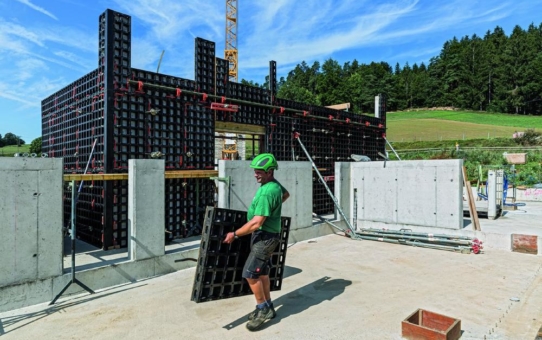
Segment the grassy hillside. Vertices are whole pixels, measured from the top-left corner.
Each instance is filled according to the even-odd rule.
[[[449,140],[460,141],[471,139],[511,137],[515,131],[524,131],[529,128],[542,129],[542,117],[491,113],[452,111],[418,111],[416,112],[396,112],[387,114],[387,137],[389,141],[398,142],[429,141]]]
[[[24,144],[19,147],[15,146],[7,146],[0,148],[0,157],[4,156],[5,157],[11,157],[16,153],[29,153],[30,145],[31,144]]]

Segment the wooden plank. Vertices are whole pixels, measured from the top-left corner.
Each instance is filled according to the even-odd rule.
[[[350,103],[341,103],[343,104],[338,104],[334,105],[326,106],[326,108],[329,108],[337,110],[348,110],[350,107]]]
[[[166,171],[165,174],[165,179],[184,178],[202,178],[217,177],[218,175],[218,171],[216,170],[182,170],[178,171]]]
[[[215,132],[227,132],[239,134],[256,135],[265,135],[265,127],[263,126],[256,125],[244,124],[229,122],[215,121]]]
[[[97,181],[119,180],[127,180],[128,178],[128,174],[126,173],[119,174],[121,173],[117,174],[65,174],[64,177],[64,181],[82,181],[82,180],[86,181],[99,180]]]
[[[128,173],[121,173],[117,174],[68,174],[64,175],[64,181],[89,181],[96,180],[100,181],[117,180],[128,180]],[[192,178],[201,178],[218,177],[218,171],[214,170],[180,170],[176,171],[165,171],[165,179]]]
[[[532,235],[512,234],[511,239],[512,237],[512,251],[517,252],[538,255],[538,247],[537,242],[538,237],[536,235]]]
[[[468,180],[467,174],[465,166],[462,167],[462,168],[464,183],[467,193],[467,199],[469,206],[469,211],[473,225],[473,229],[476,231],[480,231],[481,229],[475,204],[474,197],[472,192],[472,188],[470,183]]]

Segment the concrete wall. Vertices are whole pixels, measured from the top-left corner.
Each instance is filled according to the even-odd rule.
[[[165,233],[165,185],[164,176],[165,164],[164,160],[137,160],[133,159],[129,160],[128,201],[128,215],[129,233],[128,252],[130,260],[141,260],[158,256],[164,255]]]
[[[281,161],[279,164],[279,170],[275,171],[275,178],[290,192],[290,198],[284,203],[281,214],[292,218],[291,231],[289,242],[293,242],[312,237],[316,237],[311,233],[307,234],[303,230],[308,228],[312,229],[312,171],[311,164],[306,162]],[[229,161],[219,160],[219,177],[224,178],[231,177],[230,184],[223,182],[219,182],[219,188],[218,207],[246,211],[247,211],[259,186],[254,177],[254,170],[249,166],[251,161]],[[329,232],[329,227],[325,227],[324,234]]]
[[[350,218],[352,223],[365,228],[381,228],[391,224],[403,226],[419,226],[452,229],[463,229],[462,192],[463,188],[462,177],[462,160],[437,160],[433,161],[407,161],[336,163],[335,176],[335,192],[340,205],[346,216]],[[357,215],[357,221],[354,221],[354,215]]]
[[[138,261],[130,261],[118,262],[100,267],[86,270],[77,271],[76,278],[94,291],[114,286],[132,283],[151,277],[170,273],[195,266],[195,262],[191,261],[175,262],[184,259],[198,258],[200,238],[192,238],[196,240],[183,240],[186,246],[180,251]],[[72,277],[71,273],[65,273],[50,278],[31,281],[20,284],[14,284],[0,288],[0,313],[36,304],[52,301],[61,290],[70,282]],[[87,293],[78,284],[71,284],[60,298],[65,298],[75,294]]]
[[[63,210],[62,198],[63,192],[63,164],[61,159],[23,158],[6,158],[0,158],[0,236],[0,287],[13,284],[48,278],[62,274],[62,244]]]
[[[517,201],[536,202],[542,202],[542,188],[527,188],[525,189],[516,189],[516,194],[515,192],[516,199]],[[514,194],[512,188],[508,188],[508,196],[506,204],[507,203],[512,203],[512,199],[511,199]]]

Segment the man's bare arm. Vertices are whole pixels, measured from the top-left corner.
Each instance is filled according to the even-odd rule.
[[[285,191],[282,196],[282,203],[284,203],[290,196],[289,192],[287,191]]]

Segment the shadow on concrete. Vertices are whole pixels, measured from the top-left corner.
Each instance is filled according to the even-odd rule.
[[[272,301],[277,314],[275,318],[266,322],[261,329],[279,323],[283,319],[302,312],[322,302],[331,300],[345,291],[346,287],[352,284],[352,281],[341,279],[332,279],[329,277],[324,277],[277,298]],[[225,329],[229,330],[246,323],[248,319],[248,313],[232,322],[224,326]]]
[[[285,266],[284,270],[283,279],[288,277],[296,275],[302,272],[303,271],[299,268],[287,266]]]
[[[127,287],[120,290],[118,286],[103,290],[94,295],[86,295],[80,298],[72,298],[68,301],[59,302],[54,305],[50,306],[43,310],[37,312],[27,313],[6,317],[0,319],[0,336],[13,332],[21,328],[31,324],[50,315],[52,315],[58,312],[63,313],[68,308],[82,304],[90,301],[100,299],[112,295],[145,286],[147,284],[143,284],[135,287]],[[116,289],[112,292],[103,294],[105,291]],[[6,332],[5,328],[16,326],[15,328],[11,328]]]

